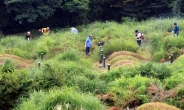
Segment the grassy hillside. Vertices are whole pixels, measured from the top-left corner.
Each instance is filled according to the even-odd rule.
[[[92,110],[106,110],[114,108],[118,109],[133,108],[149,102],[162,102],[179,108],[184,109],[183,87],[184,87],[183,81],[184,77],[183,72],[183,56],[184,38],[183,25],[184,19],[152,19],[140,22],[129,20],[122,23],[110,22],[95,22],[87,25],[83,25],[76,27],[80,33],[77,35],[70,33],[69,29],[51,29],[51,32],[47,37],[37,33],[37,30],[31,30],[32,38],[29,42],[25,40],[24,34],[13,35],[0,39],[0,95],[0,107],[4,110],[10,109],[23,110],[37,110],[44,109],[51,110],[53,109],[58,110],[63,109],[74,110],[81,110],[85,109]],[[86,39],[91,33],[93,36],[92,42],[94,46],[91,49],[90,56],[86,56],[84,44]],[[146,35],[141,47],[138,46],[133,32],[137,29]],[[167,31],[174,28],[173,22],[177,22],[180,28],[180,34],[176,38],[172,33]],[[106,59],[106,65],[104,69],[103,63],[99,63],[100,57],[103,49],[103,55]],[[104,46],[98,47],[97,43],[101,41],[105,42]],[[110,64],[110,70],[108,70],[108,64]],[[172,59],[173,63],[169,63]],[[141,107],[142,110],[144,106]]]

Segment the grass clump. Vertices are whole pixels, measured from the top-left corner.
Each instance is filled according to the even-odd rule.
[[[79,61],[81,57],[80,53],[79,52],[79,51],[72,49],[71,50],[67,50],[63,53],[59,59],[60,61],[64,60],[73,61]]]
[[[149,62],[141,65],[140,64],[139,70],[140,68],[139,72],[140,70],[140,75],[148,77],[151,77],[156,78],[160,80],[164,80],[164,79],[169,77],[171,76],[171,72],[172,72],[170,68],[166,67],[168,66],[163,64],[158,64]]]
[[[134,101],[136,101],[144,103],[149,102],[149,96],[146,91],[146,87],[148,87],[150,83],[151,82],[155,82],[155,80],[154,79],[138,76],[133,77],[129,78],[124,77],[122,76],[116,80],[109,83],[107,84],[108,88],[109,94],[112,94],[112,99],[114,99],[116,106],[124,108],[130,105],[128,105],[128,104]]]
[[[36,92],[31,93],[28,99],[23,99],[22,98],[23,102],[19,104],[17,108],[15,110],[52,110],[59,106],[60,109],[69,110],[80,110],[81,108],[89,110],[105,110],[105,105],[102,104],[97,98],[90,94],[86,94],[84,93],[78,92],[72,88],[62,88],[64,89],[54,90],[50,90],[47,92],[42,91]]]
[[[115,52],[119,51],[123,51],[123,50],[127,51],[134,52],[136,53],[138,48],[138,45],[135,45],[135,41],[131,40],[119,39],[114,39],[112,40],[108,40],[110,41],[106,43],[104,49],[105,51],[105,55],[108,56]]]

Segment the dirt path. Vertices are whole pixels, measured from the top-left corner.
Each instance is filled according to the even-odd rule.
[[[14,61],[15,65],[17,65],[17,68],[24,68],[31,67],[33,64],[33,60],[27,60],[17,56],[8,54],[4,54],[0,55],[0,65],[2,65],[5,61],[9,59],[13,61]]]

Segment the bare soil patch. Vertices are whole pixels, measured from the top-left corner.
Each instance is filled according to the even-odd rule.
[[[7,54],[3,54],[1,55],[0,56],[0,65],[2,65],[5,61],[9,59],[13,61],[14,61],[15,65],[17,65],[17,68],[27,68],[32,66],[33,64],[33,60],[27,60],[22,58],[15,55]]]
[[[132,52],[126,51],[118,51],[120,52],[115,52],[111,55],[109,57],[107,60],[109,61],[113,59],[115,57],[120,56],[118,55],[123,55],[132,56],[138,59],[143,61],[147,61],[151,59],[149,58],[145,58],[138,54]]]
[[[137,110],[182,110],[180,109],[175,107],[164,103],[154,102],[150,102],[152,103],[148,103],[144,104],[137,108]]]

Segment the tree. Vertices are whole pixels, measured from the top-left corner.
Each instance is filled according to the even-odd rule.
[[[179,17],[181,14],[181,5],[180,5],[182,1],[183,0],[175,0],[171,3],[172,9],[172,16],[177,17]]]
[[[4,2],[6,6],[7,11],[15,16],[15,20],[19,21],[20,24],[24,23],[22,22],[27,22],[31,23],[36,21],[38,19],[46,19],[51,16],[53,15],[56,10],[60,5],[61,0],[51,0],[53,1],[49,0],[4,0]]]
[[[105,17],[105,15],[108,19],[108,17],[112,19],[117,20],[121,19],[121,17],[128,17],[135,18],[139,20],[148,19],[146,18],[157,16],[163,13],[171,12],[171,10],[169,6],[171,2],[170,1],[172,0],[161,0],[163,1],[157,0],[151,0],[153,1],[147,0],[115,0],[117,1],[111,0],[92,0],[93,2],[93,4],[97,3],[95,4],[100,3],[100,10],[104,10],[103,11],[102,17]]]
[[[68,26],[68,22],[73,22],[78,24],[85,23],[88,21],[87,16],[88,10],[89,12],[89,6],[88,8],[90,1],[91,0],[66,0],[68,1],[63,1],[61,7],[62,11],[64,12],[66,16],[64,18],[64,23],[67,27]]]

